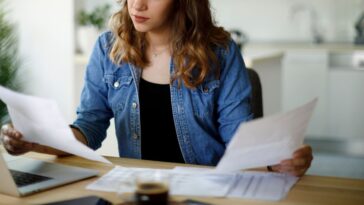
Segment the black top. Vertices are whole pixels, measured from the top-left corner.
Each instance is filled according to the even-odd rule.
[[[179,145],[176,133],[172,112],[170,92],[169,84],[157,84],[149,82],[141,78],[139,90],[140,106],[141,130],[141,143],[142,159],[160,161],[177,162],[184,163],[183,157]]]

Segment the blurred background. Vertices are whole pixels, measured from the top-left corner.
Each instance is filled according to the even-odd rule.
[[[315,97],[319,97],[319,102],[307,131],[306,142],[313,146],[315,153],[315,159],[309,174],[358,178],[364,178],[364,24],[364,0],[210,0],[217,23],[229,30],[241,47],[242,54],[247,65],[259,73],[263,88],[264,115],[270,115],[291,109],[304,103]],[[114,0],[5,0],[2,5],[6,13],[7,20],[14,26],[19,45],[19,56],[21,63],[18,74],[24,92],[56,100],[60,106],[65,117],[70,123],[76,118],[75,113],[83,83],[83,77],[90,53],[98,35],[107,29],[107,20],[110,15],[122,7]],[[113,126],[111,125],[107,138],[99,152],[104,155],[117,156],[117,146]]]

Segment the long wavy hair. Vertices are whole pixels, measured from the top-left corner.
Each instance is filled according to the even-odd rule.
[[[173,60],[175,67],[175,71],[170,81],[178,80],[179,86],[182,81],[187,88],[195,88],[202,83],[209,74],[214,70],[214,75],[219,79],[220,68],[217,55],[214,51],[214,47],[219,46],[228,47],[230,34],[221,27],[217,27],[211,13],[209,0],[174,0],[174,4],[171,18],[172,34],[171,45]],[[113,15],[110,21],[110,27],[114,35],[114,41],[109,55],[112,61],[116,64],[120,64],[123,62],[131,63],[141,68],[145,67],[150,63],[146,53],[146,48],[148,44],[145,33],[138,32],[134,27],[133,23],[130,17],[126,0],[118,0],[122,7],[122,9]]]

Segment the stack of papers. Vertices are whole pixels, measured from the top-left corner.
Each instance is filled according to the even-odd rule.
[[[133,192],[134,188],[133,176],[136,172],[148,175],[158,171],[168,172],[171,176],[170,185],[170,194],[175,195],[204,196],[213,197],[230,197],[269,200],[280,200],[285,197],[294,184],[297,182],[298,178],[287,174],[267,172],[254,172],[248,171],[240,172],[239,170],[278,164],[283,160],[292,158],[292,153],[302,145],[307,127],[317,101],[317,98],[300,107],[289,112],[241,124],[238,130],[233,137],[224,155],[215,169],[186,168],[178,167],[172,170],[164,170],[133,168],[117,167],[95,182],[87,186],[88,189],[123,193],[126,192]]]
[[[132,168],[128,168],[118,166],[96,181],[87,186],[87,189],[101,191],[123,193],[130,193],[134,191],[135,187],[134,177],[136,173],[147,175],[151,175],[157,172],[164,172],[170,174],[170,194],[175,195],[202,196],[205,197],[225,197],[242,198],[266,200],[280,200],[285,197],[293,185],[297,182],[298,178],[284,174],[276,173],[252,172],[222,173],[217,173],[210,169],[182,168],[178,167],[171,170]]]
[[[110,163],[108,160],[98,154],[94,151],[77,140],[62,116],[60,111],[55,101],[26,95],[15,92],[0,86],[0,100],[6,104],[14,127],[23,134],[23,139],[26,141],[36,143],[47,146],[88,159],[106,163]]]

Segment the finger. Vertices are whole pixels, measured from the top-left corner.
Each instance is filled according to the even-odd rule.
[[[302,167],[308,164],[308,159],[304,158],[296,158],[298,159],[293,159],[293,166],[298,167]]]
[[[298,165],[285,165],[281,166],[279,171],[281,172],[288,173],[299,173],[303,171],[304,172],[310,167],[311,163],[312,162],[305,162],[305,163]]]
[[[13,127],[11,124],[6,124],[1,127],[1,132],[5,132],[14,128]]]
[[[3,141],[5,145],[7,144],[11,146],[13,151],[18,150],[18,149],[21,150],[31,149],[33,147],[32,143],[27,142],[20,140],[12,138],[8,136],[4,136]]]
[[[18,155],[23,154],[27,152],[28,151],[22,148],[16,148],[9,144],[4,144],[4,146],[8,153],[12,155]]]
[[[8,138],[8,136],[6,142],[16,149],[19,149],[25,147],[28,143],[21,140],[19,140],[12,138]]]
[[[297,170],[296,167],[292,166],[281,166],[279,172],[287,173],[294,172]]]
[[[291,159],[282,160],[280,164],[286,166],[288,165],[293,166],[301,166],[303,164],[307,164],[307,163],[312,161],[313,160],[313,156],[311,155],[306,155],[308,156],[303,156],[295,157]]]
[[[10,130],[8,129],[6,129],[2,128],[1,131],[2,134],[5,135],[9,135],[10,133],[9,134]]]
[[[4,133],[4,134],[3,138],[7,137],[8,139],[20,141],[26,142],[22,140],[23,136],[19,131],[12,129],[9,130],[6,130]]]
[[[295,151],[294,153],[304,152],[311,151],[312,151],[312,149],[310,145],[304,145],[302,146]]]
[[[281,166],[294,166],[293,161],[293,159],[285,159],[287,160],[282,160],[280,163]]]
[[[8,144],[4,144],[5,149],[9,152],[8,153],[12,154],[16,154],[17,151],[12,145]]]
[[[10,128],[8,129],[6,129],[2,130],[2,132],[3,134],[8,136],[13,137],[14,133],[14,129]]]
[[[4,147],[9,153],[13,151],[13,150],[12,146],[8,144],[4,144]]]
[[[281,165],[279,164],[277,165],[272,165],[271,168],[273,171],[278,172],[280,171],[281,167]]]
[[[18,131],[14,129],[11,129],[11,136],[15,139],[20,140],[22,138],[22,134]]]
[[[300,170],[297,170],[293,171],[287,173],[293,176],[300,177],[301,177],[305,174],[306,170],[307,169],[298,169]]]
[[[309,156],[307,156],[298,158],[294,158],[293,160],[294,166],[310,166],[313,159],[313,156],[311,155]]]
[[[304,145],[293,153],[293,157],[296,158],[294,157],[307,156],[312,155],[312,150],[311,146],[307,145]]]
[[[310,166],[310,162],[309,162],[305,159],[300,159],[298,160],[292,160],[291,163],[281,165],[281,171],[285,172],[289,172],[303,169],[308,169]]]
[[[19,140],[22,139],[22,134],[20,132],[16,131],[14,131],[14,138]]]
[[[4,131],[9,129],[10,128],[12,127],[8,124],[6,124],[1,127],[1,131]]]

